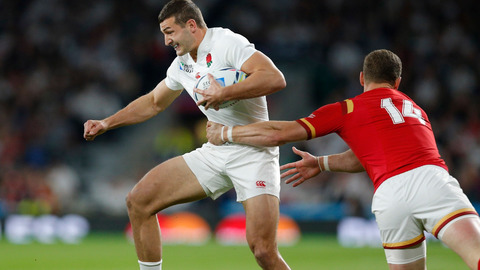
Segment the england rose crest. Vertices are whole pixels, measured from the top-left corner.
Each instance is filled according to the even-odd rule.
[[[210,53],[206,56],[206,59],[207,67],[210,67],[212,63],[212,57]]]

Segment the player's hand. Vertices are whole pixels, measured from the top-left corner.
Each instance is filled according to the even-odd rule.
[[[206,89],[204,90],[196,88],[193,89],[194,92],[198,93],[204,97],[196,103],[198,107],[199,106],[203,105],[206,111],[210,108],[214,108],[215,110],[219,110],[219,106],[223,103],[222,92],[223,88],[215,79],[212,74],[208,73],[207,75],[210,82],[210,86]]]
[[[96,120],[89,120],[84,123],[84,137],[87,141],[91,141],[95,139],[95,137],[102,134],[108,130],[107,126],[104,121]]]
[[[293,152],[303,158],[301,160],[283,165],[280,168],[280,170],[284,170],[288,169],[288,171],[281,173],[281,179],[288,176],[292,176],[285,182],[288,184],[294,182],[292,186],[295,187],[301,184],[307,180],[317,175],[321,172],[316,157],[307,152],[301,151],[292,146]]]
[[[223,125],[215,122],[208,121],[207,124],[206,128],[207,134],[207,138],[209,142],[215,145],[220,145],[224,143],[221,139],[221,135],[220,133]]]

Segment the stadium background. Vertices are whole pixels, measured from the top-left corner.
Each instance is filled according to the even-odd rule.
[[[183,94],[167,111],[145,123],[112,131],[88,143],[82,139],[84,121],[91,118],[98,119],[113,113],[135,98],[151,90],[165,75],[166,69],[175,55],[173,50],[165,46],[156,18],[165,1],[144,0],[140,1],[87,0],[83,1],[36,0],[23,1],[2,0],[0,4],[0,219],[2,223],[13,214],[40,216],[46,214],[61,216],[78,214],[87,218],[92,231],[122,231],[128,221],[124,201],[125,195],[144,173],[160,162],[193,149],[204,142],[204,120],[187,94]],[[202,0],[197,2],[209,27],[223,26],[242,34],[272,59],[283,72],[287,80],[287,88],[268,97],[271,119],[292,120],[307,115],[319,106],[362,93],[357,79],[364,55],[374,49],[386,48],[398,53],[404,64],[401,88],[429,113],[441,154],[471,200],[477,204],[480,200],[480,140],[479,97],[480,63],[478,17],[480,1],[338,1],[288,0],[240,1]],[[324,173],[315,181],[310,181],[295,189],[283,184],[281,212],[296,220],[304,232],[335,232],[337,223],[343,218],[352,216],[370,219],[371,183],[365,174],[338,174]],[[206,200],[167,209],[166,214],[189,211],[199,214],[213,227],[225,216],[242,210],[233,193],[228,193],[216,201]],[[316,154],[328,154],[346,150],[343,142],[334,135],[304,143],[291,144],[281,147],[281,164],[297,159],[289,149],[293,145]]]

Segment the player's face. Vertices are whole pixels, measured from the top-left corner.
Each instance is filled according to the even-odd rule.
[[[194,49],[195,40],[193,34],[190,32],[188,27],[182,27],[175,23],[175,17],[171,17],[160,23],[160,29],[164,35],[165,41],[165,46],[172,46],[175,50],[177,55],[181,56],[188,53]]]

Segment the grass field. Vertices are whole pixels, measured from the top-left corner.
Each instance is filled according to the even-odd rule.
[[[59,243],[47,245],[36,243],[25,245],[14,245],[9,243],[4,239],[0,241],[0,270],[109,270],[138,269],[134,246],[125,239],[122,234],[91,234],[81,244],[73,245]],[[309,235],[303,237],[297,245],[289,247],[279,247],[283,256],[294,270],[308,270],[321,269],[336,270],[353,269],[357,270],[388,269],[384,257],[383,250],[378,248],[342,248],[333,236]],[[256,264],[247,246],[221,246],[212,241],[206,245],[200,246],[170,245],[164,247],[164,259],[163,270],[237,270],[260,269]],[[437,242],[429,243],[427,250],[428,254],[427,264],[429,269],[440,270],[457,270],[468,269],[457,255]]]

